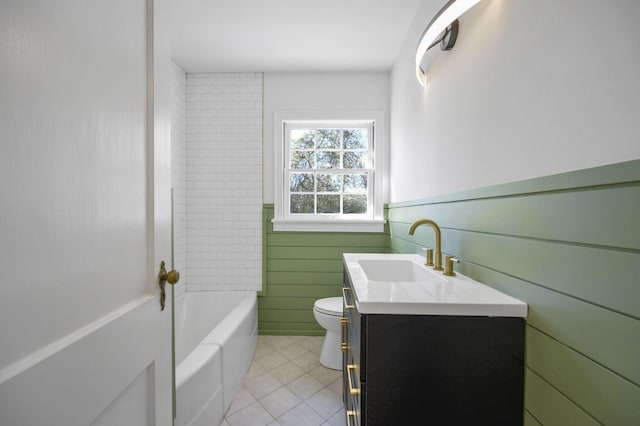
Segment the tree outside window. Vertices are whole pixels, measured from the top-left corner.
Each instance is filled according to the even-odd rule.
[[[324,215],[365,216],[371,214],[371,185],[373,173],[373,127],[371,123],[357,126],[335,126],[330,123],[315,126],[301,125],[286,125],[286,131],[288,158],[286,172],[289,183],[288,188],[289,214],[302,216],[309,215]]]

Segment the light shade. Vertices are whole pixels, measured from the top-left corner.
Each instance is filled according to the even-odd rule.
[[[441,34],[445,31],[450,24],[481,0],[449,0],[441,10],[436,14],[427,27],[423,34],[417,47],[415,60],[416,64],[416,76],[421,85],[426,85],[426,70],[421,69],[421,62],[426,52],[438,42],[442,38]]]

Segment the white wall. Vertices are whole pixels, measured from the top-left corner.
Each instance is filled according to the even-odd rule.
[[[281,141],[274,141],[274,113],[285,111],[355,111],[378,110],[385,111],[386,129],[388,129],[389,92],[389,74],[385,72],[373,72],[369,73],[265,73],[264,79],[264,203],[274,203],[274,144]],[[386,187],[384,189],[384,202],[388,199]]]
[[[391,84],[391,202],[398,202],[432,195],[640,158],[640,83],[640,27],[637,22],[640,15],[640,2],[633,0],[606,2],[595,0],[486,0],[477,5],[460,19],[460,32],[456,46],[449,53],[433,48],[426,60],[430,64],[429,81],[425,89],[416,82],[414,66],[415,47],[425,27],[444,1],[426,1],[418,13],[392,71]]]
[[[213,74],[187,74],[186,85],[186,264],[188,272],[187,291],[210,290],[260,290],[262,286],[262,100],[263,81],[261,73],[217,73]]]

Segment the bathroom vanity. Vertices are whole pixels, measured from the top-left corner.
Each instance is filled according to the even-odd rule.
[[[347,425],[517,425],[523,423],[524,377],[524,332],[527,304],[461,275],[447,277],[424,266],[424,258],[417,255],[345,254],[342,333],[344,396]]]

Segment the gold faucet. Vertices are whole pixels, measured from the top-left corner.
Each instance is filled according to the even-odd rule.
[[[435,234],[435,246],[436,244],[435,253],[435,265],[433,268],[434,270],[443,271],[442,263],[441,242],[441,232],[439,226],[433,221],[429,219],[419,219],[411,225],[409,231],[409,235],[413,235],[417,227],[421,225],[428,225],[434,230]]]

